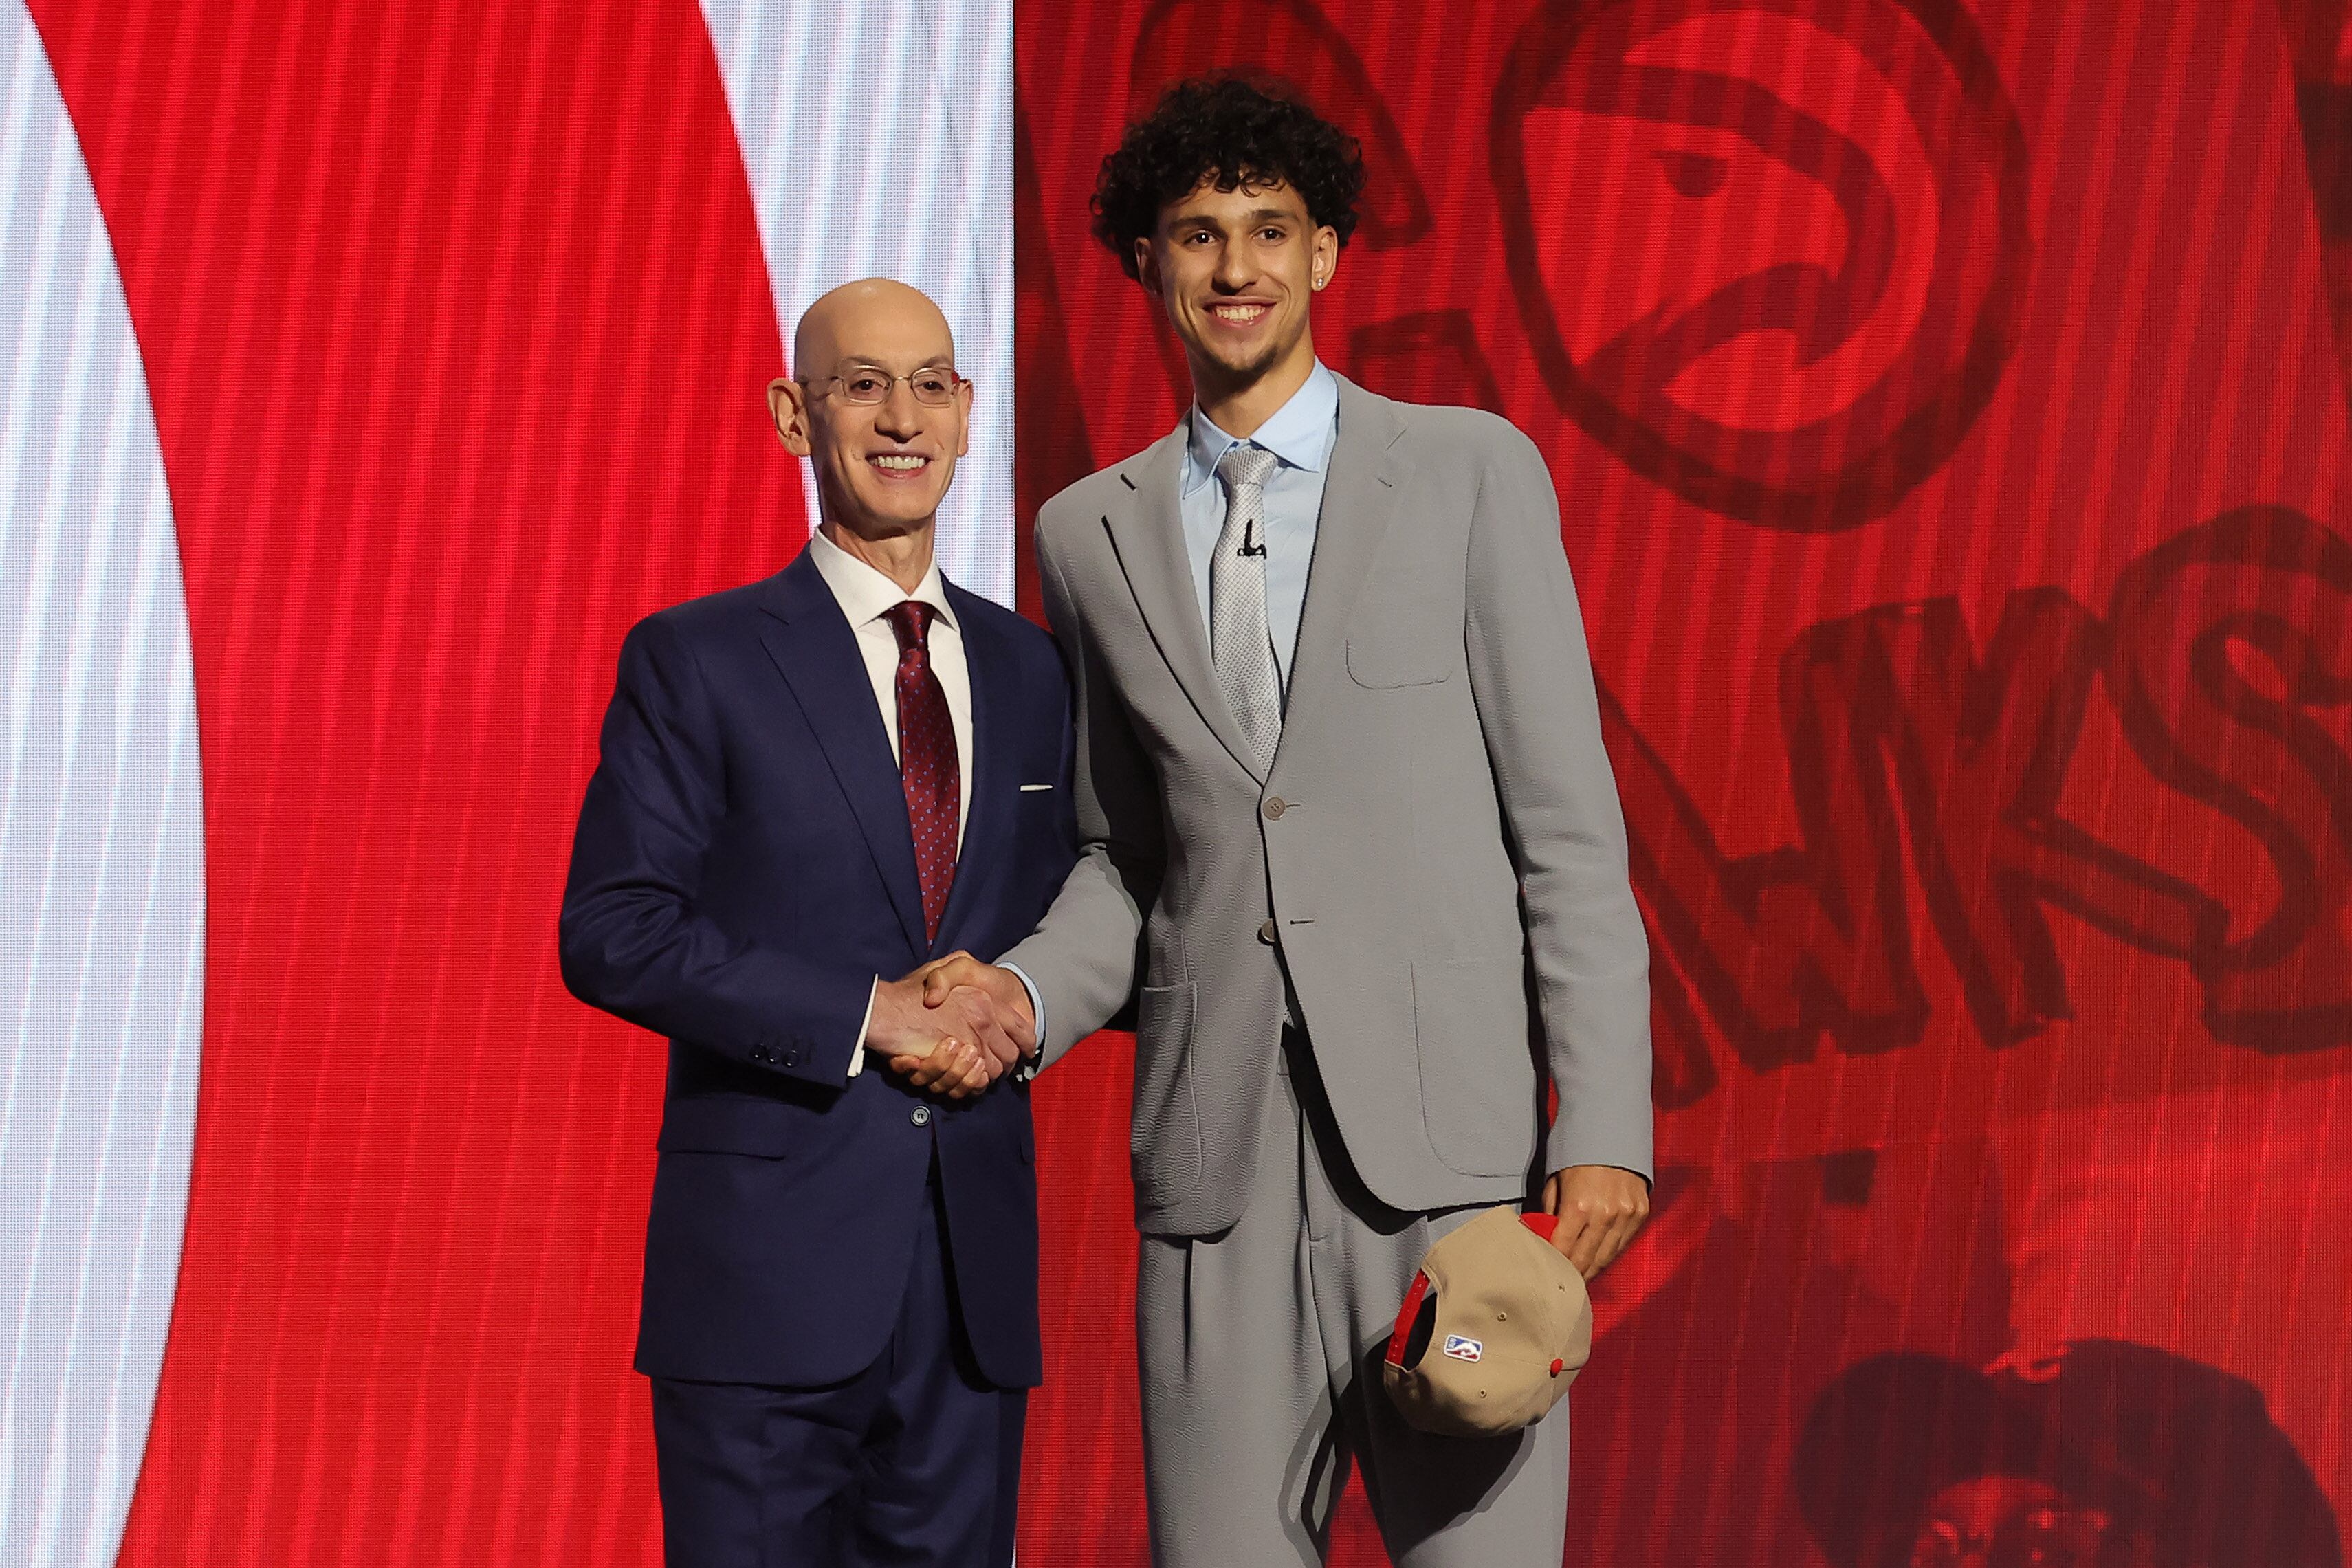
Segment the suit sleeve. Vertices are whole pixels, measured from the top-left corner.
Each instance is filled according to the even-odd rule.
[[[1048,620],[1067,651],[1073,686],[1074,723],[1070,775],[1080,854],[1034,933],[1004,956],[1003,962],[1017,966],[1044,1005],[1039,1064],[1049,1065],[1075,1043],[1106,1025],[1129,999],[1137,982],[1145,917],[1157,897],[1164,865],[1164,839],[1156,777],[1041,528],[1037,534],[1041,585]]]
[[[1523,434],[1501,430],[1481,481],[1469,536],[1465,629],[1470,682],[1518,870],[1546,1052],[1560,1104],[1545,1149],[1548,1172],[1590,1163],[1654,1175],[1648,944],[1629,882],[1626,835],[1612,772],[1602,741],[1594,683],[1575,589],[1561,543],[1557,497],[1540,453]]]
[[[701,871],[727,808],[717,716],[690,649],[659,616],[639,623],[624,643],[616,688],[602,729],[600,759],[582,806],[560,922],[560,961],[566,986],[580,999],[641,1027],[780,1074],[822,1084],[845,1083],[876,977],[814,964],[793,955],[730,936],[696,910]]]

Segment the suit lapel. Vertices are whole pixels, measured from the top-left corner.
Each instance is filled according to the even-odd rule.
[[[1341,376],[1339,410],[1292,664],[1286,714],[1286,735],[1292,718],[1312,710],[1315,695],[1334,679],[1345,679],[1346,625],[1394,511],[1398,476],[1390,450],[1403,428],[1389,400],[1366,392]]]
[[[771,619],[761,628],[761,639],[800,706],[855,814],[913,952],[926,951],[919,884],[903,785],[853,631],[806,551],[782,573],[769,580],[760,601]]]
[[[1200,604],[1185,546],[1179,497],[1179,470],[1186,434],[1181,423],[1177,430],[1120,465],[1119,475],[1129,493],[1103,517],[1119,563],[1160,654],[1200,716],[1235,761],[1262,781],[1264,778],[1214,677],[1204,608]]]
[[[1012,656],[999,632],[986,622],[972,596],[950,582],[945,588],[956,612],[970,686],[973,756],[962,762],[970,770],[971,788],[954,879],[932,953],[952,951],[961,946],[961,927],[986,891],[985,883],[1003,856],[984,852],[983,847],[1006,842],[1003,814],[1009,810],[1019,780],[1012,777],[1013,748],[1008,728],[1014,721]]]

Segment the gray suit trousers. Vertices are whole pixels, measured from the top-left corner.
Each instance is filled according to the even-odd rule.
[[[1154,1560],[1160,1568],[1254,1568],[1319,1563],[1350,1465],[1359,1467],[1391,1560],[1402,1568],[1556,1568],[1563,1557],[1569,1463],[1569,1402],[1526,1432],[1490,1440],[1430,1436],[1405,1426],[1381,1387],[1380,1364],[1405,1291],[1431,1242],[1484,1210],[1478,1204],[1424,1215],[1392,1209],[1373,1197],[1352,1171],[1302,1039],[1290,1030],[1268,1095],[1252,1189],[1237,1222],[1202,1238],[1145,1234],[1139,1243],[1138,1307],[1146,1473]]]

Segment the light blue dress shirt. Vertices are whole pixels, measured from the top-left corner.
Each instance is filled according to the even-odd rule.
[[[1236,438],[1218,427],[1195,405],[1189,414],[1187,449],[1178,477],[1181,520],[1199,610],[1209,626],[1212,559],[1226,517],[1227,494],[1216,473],[1217,464],[1234,444],[1255,444],[1274,454],[1279,462],[1263,489],[1268,628],[1286,695],[1325,490],[1328,459],[1336,441],[1339,398],[1337,377],[1318,361],[1306,382],[1249,438]],[[1043,1001],[1033,980],[1016,966],[1007,966],[1027,990],[1040,1041],[1046,1032]]]
[[[1199,607],[1206,621],[1210,614],[1212,559],[1227,515],[1227,493],[1216,472],[1218,462],[1236,444],[1253,444],[1272,453],[1279,462],[1264,487],[1267,624],[1286,695],[1327,478],[1328,462],[1336,439],[1339,399],[1337,377],[1318,361],[1306,382],[1250,438],[1235,438],[1218,427],[1195,405],[1189,416],[1189,437],[1179,479],[1181,522]]]

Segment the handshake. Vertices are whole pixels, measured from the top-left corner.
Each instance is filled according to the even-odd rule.
[[[1027,989],[1016,975],[960,951],[926,964],[899,980],[877,982],[864,1046],[915,1087],[958,1100],[976,1095],[1036,1052],[1039,1043]]]

